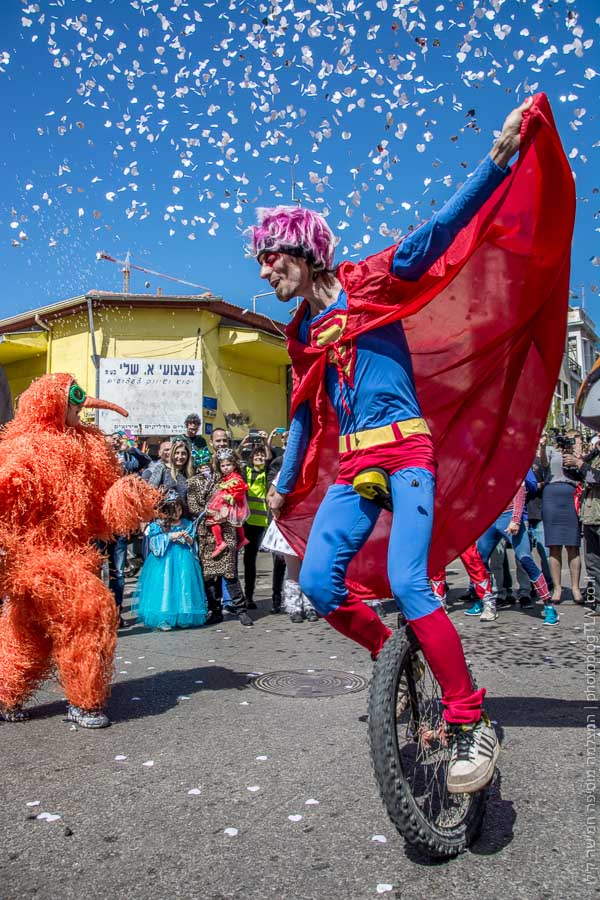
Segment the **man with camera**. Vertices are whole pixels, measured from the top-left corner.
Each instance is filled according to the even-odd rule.
[[[592,450],[585,455],[578,454],[575,447],[563,453],[563,465],[566,469],[577,470],[579,475],[584,481],[584,491],[581,508],[581,519],[583,526],[585,546],[585,561],[588,578],[587,599],[591,602],[593,615],[599,615],[598,600],[600,596],[600,437],[596,434],[591,441]]]

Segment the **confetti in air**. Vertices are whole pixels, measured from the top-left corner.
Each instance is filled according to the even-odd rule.
[[[20,1],[20,16],[4,30],[0,52],[0,82],[5,103],[5,164],[13,176],[5,183],[0,218],[0,242],[27,256],[29,271],[41,264],[39,291],[53,290],[43,284],[43,266],[54,266],[65,297],[96,280],[93,255],[101,245],[138,245],[146,255],[178,254],[178,265],[195,273],[210,259],[215,238],[241,258],[241,231],[254,221],[254,208],[298,201],[323,213],[342,240],[337,256],[357,258],[398,238],[447,200],[492,143],[504,113],[533,92],[546,90],[554,107],[577,184],[585,228],[597,229],[597,129],[598,25],[592,4],[471,0],[449,4],[403,0],[360,3],[353,0],[277,0],[273,2],[150,0]],[[33,82],[41,87],[27,95],[28,115],[18,114],[21,98]]]

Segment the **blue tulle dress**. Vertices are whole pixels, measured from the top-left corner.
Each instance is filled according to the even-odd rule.
[[[185,531],[193,537],[195,523],[183,518],[180,523],[171,527],[169,532],[164,532],[160,522],[151,522],[148,534],[149,554],[143,566],[134,591],[132,609],[146,626],[160,628],[202,626],[209,616],[201,568],[198,558],[196,541],[192,546],[176,541],[170,541],[170,532]]]

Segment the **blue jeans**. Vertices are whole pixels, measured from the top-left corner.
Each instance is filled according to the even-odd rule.
[[[375,503],[360,496],[350,485],[334,484],[328,490],[314,518],[300,574],[300,586],[320,615],[326,616],[336,610],[349,595],[344,580],[349,564],[373,531],[381,510]],[[435,480],[430,472],[417,466],[401,470],[390,476],[393,510],[388,552],[388,575],[392,592],[398,606],[408,620],[418,619],[438,609],[441,605],[432,593],[427,574],[427,564],[433,520]]]
[[[501,538],[508,540],[513,548],[515,555],[529,576],[530,580],[535,583],[542,573],[535,563],[531,555],[531,549],[528,532],[523,521],[516,535],[508,535],[505,530],[512,519],[511,511],[506,511],[486,530],[477,543],[477,547],[484,563],[487,567],[492,552]]]
[[[539,555],[541,564],[541,568],[550,589],[553,589],[553,581],[550,573],[548,561],[548,550],[545,545],[545,541],[543,520],[539,520],[529,521],[528,525],[531,545],[531,549],[536,549]]]
[[[117,607],[120,609],[122,605],[124,592],[125,578],[124,572],[127,553],[127,538],[123,536],[116,536],[115,541],[109,543],[107,547],[109,566],[109,589],[113,592]]]

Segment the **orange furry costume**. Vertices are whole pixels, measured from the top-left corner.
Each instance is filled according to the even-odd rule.
[[[55,664],[69,704],[88,710],[104,706],[112,674],[118,622],[114,598],[97,575],[102,558],[91,542],[96,538],[108,539],[115,533],[127,534],[152,517],[157,493],[136,476],[122,477],[116,456],[108,449],[103,433],[95,427],[82,424],[75,413],[76,425],[66,425],[74,379],[68,374],[39,377],[20,397],[15,418],[0,435],[0,597],[6,598],[0,613],[0,707],[18,709]],[[125,410],[89,397],[81,392],[80,406],[113,408],[127,416]]]

